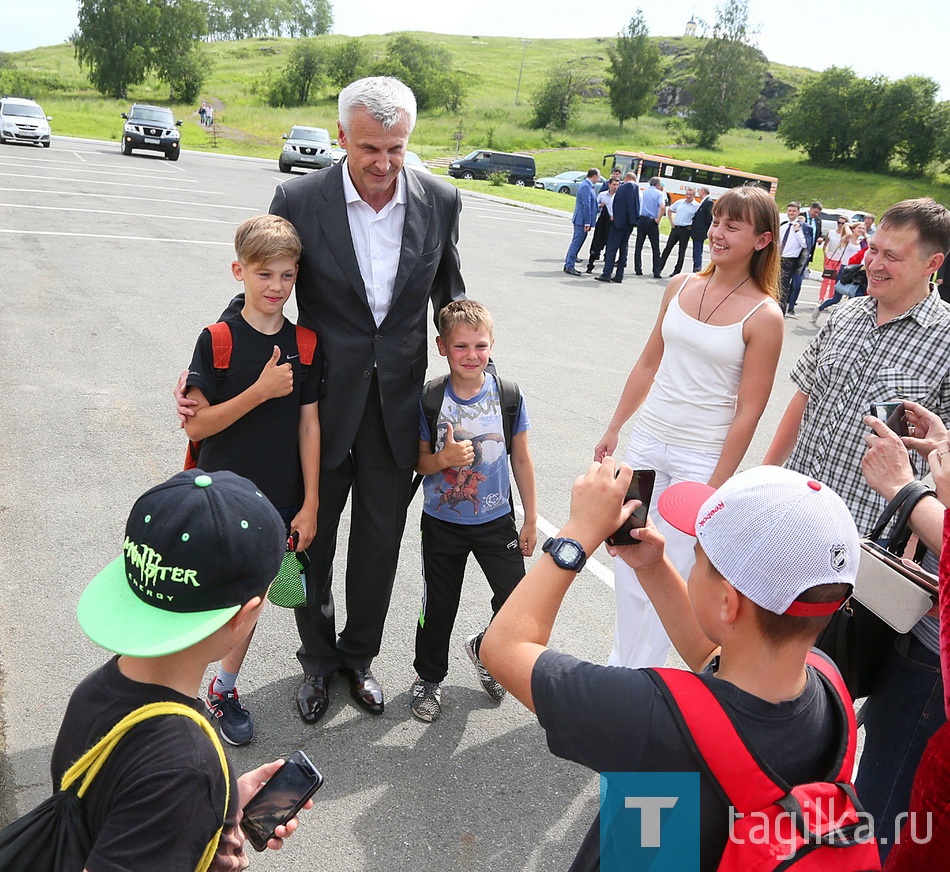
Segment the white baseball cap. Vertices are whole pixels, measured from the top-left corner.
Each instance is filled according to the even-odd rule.
[[[803,592],[819,585],[845,583],[853,588],[860,558],[860,537],[846,504],[830,487],[798,473],[775,466],[762,466],[736,474],[718,489],[696,482],[683,482],[670,487],[658,498],[657,512],[675,528],[698,539],[711,563],[738,591],[769,612],[799,616],[832,615],[848,597],[829,603],[805,603],[796,601]]]

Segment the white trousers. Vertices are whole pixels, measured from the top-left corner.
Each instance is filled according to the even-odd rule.
[[[694,547],[696,540],[670,526],[656,512],[654,508],[661,493],[672,484],[684,481],[708,482],[721,455],[667,444],[634,427],[624,459],[633,469],[652,469],[657,472],[649,516],[666,541],[665,552],[678,571],[686,580],[695,561]],[[608,659],[608,665],[632,668],[663,667],[671,647],[671,642],[648,596],[641,586],[634,570],[619,558],[614,558],[616,617],[613,648]]]

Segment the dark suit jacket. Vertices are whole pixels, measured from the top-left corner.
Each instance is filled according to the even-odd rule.
[[[624,182],[618,189],[613,202],[613,226],[620,230],[629,230],[635,227],[640,213],[640,195],[639,188],[636,182]]]
[[[692,239],[700,238],[705,239],[711,226],[713,201],[710,196],[707,196],[700,205],[692,220],[690,231]]]
[[[410,468],[418,458],[419,402],[427,361],[427,310],[430,299],[436,315],[447,303],[465,296],[457,248],[460,195],[454,187],[430,175],[404,170],[407,196],[402,248],[390,309],[382,324],[377,327],[370,309],[349,229],[342,179],[345,162],[278,185],[269,211],[291,220],[304,243],[296,287],[300,323],[318,332],[326,365],[326,393],[320,404],[322,465],[330,469],[341,465],[353,444],[367,399],[374,367],[377,371],[387,437],[398,466]]]

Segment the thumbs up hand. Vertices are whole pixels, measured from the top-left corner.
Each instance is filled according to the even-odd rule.
[[[471,465],[474,461],[474,448],[471,440],[456,441],[454,435],[454,429],[452,424],[448,422],[445,444],[439,454],[440,460],[443,464],[443,468],[448,467],[461,467]]]
[[[263,393],[265,400],[289,395],[293,390],[293,374],[292,365],[288,362],[281,365],[276,364],[281,354],[280,348],[275,345],[272,356],[266,363],[257,383]]]

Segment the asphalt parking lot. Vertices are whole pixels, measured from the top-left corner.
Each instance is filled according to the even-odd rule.
[[[145,152],[123,157],[117,145],[56,138],[51,149],[6,146],[0,150],[0,260],[6,280],[0,325],[0,665],[5,757],[0,773],[1,812],[20,815],[50,793],[48,759],[69,690],[106,657],[77,629],[75,602],[85,582],[119,552],[125,520],[135,496],[180,469],[186,439],[174,419],[171,390],[201,327],[213,321],[238,287],[229,272],[234,228],[242,219],[266,210],[281,175],[273,162],[184,152],[176,164]],[[476,570],[466,580],[443,698],[443,720],[427,726],[408,713],[414,626],[421,593],[417,547],[418,498],[411,510],[382,652],[373,667],[387,694],[387,712],[378,719],[362,714],[338,683],[327,718],[314,728],[301,723],[292,698],[299,678],[293,616],[276,608],[266,609],[239,685],[258,725],[256,741],[230,755],[240,771],[302,747],[322,770],[327,782],[284,853],[252,857],[255,868],[387,869],[556,870],[566,868],[597,809],[598,780],[591,772],[551,757],[534,716],[510,699],[496,706],[482,693],[461,644],[488,621],[490,590]],[[495,316],[498,371],[520,382],[528,405],[544,538],[566,519],[571,481],[586,467],[632,363],[650,332],[664,282],[632,277],[619,286],[566,276],[560,269],[570,236],[569,215],[526,210],[487,198],[464,197],[460,249],[469,295],[487,304]],[[600,550],[574,585],[557,622],[552,645],[603,662],[611,646],[613,607],[608,557]],[[761,458],[792,389],[787,370],[815,332],[804,318],[790,321],[776,388],[745,465]],[[443,371],[433,341],[430,374]],[[808,283],[802,300],[814,302],[817,287]]]

